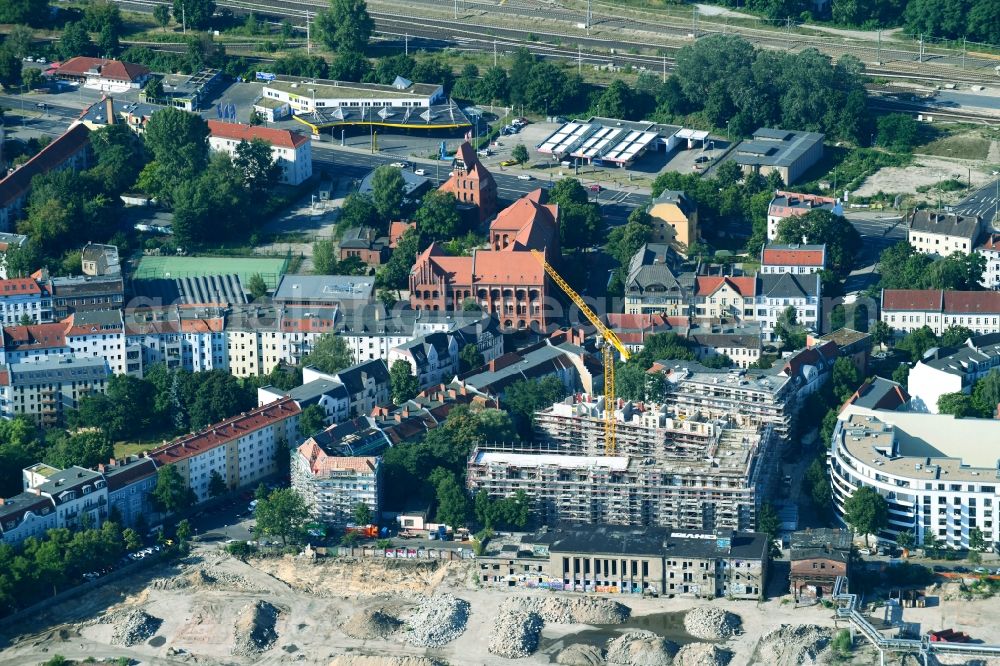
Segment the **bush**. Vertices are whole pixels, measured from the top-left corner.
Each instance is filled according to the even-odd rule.
[[[853,642],[850,631],[846,629],[841,629],[836,635],[832,643],[833,650],[839,655],[844,656],[850,654],[853,649]]]
[[[226,545],[226,552],[240,560],[244,561],[251,556],[257,553],[257,547],[245,541],[240,541]]]

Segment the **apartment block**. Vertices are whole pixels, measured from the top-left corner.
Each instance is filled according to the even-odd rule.
[[[983,220],[977,215],[964,215],[931,210],[916,210],[908,217],[908,242],[918,253],[935,255],[945,257],[955,252],[968,253],[973,251],[983,230]]]
[[[488,551],[476,559],[478,579],[483,585],[506,589],[515,588],[675,597],[760,599],[765,586],[769,563],[767,536],[756,532],[675,530],[660,528],[632,529],[604,525],[560,527],[522,536],[519,543]]]
[[[904,334],[927,325],[936,335],[940,335],[950,326],[964,326],[979,335],[1000,332],[1000,292],[990,291],[957,291],[932,289],[924,290],[897,290],[883,289],[881,303],[881,319],[899,334]]]
[[[299,446],[292,454],[292,486],[302,495],[309,507],[312,519],[325,524],[341,527],[354,522],[353,511],[358,504],[366,504],[373,516],[378,517],[381,507],[381,458],[376,456],[341,456],[337,450],[326,445],[330,441],[323,437],[312,437]]]
[[[782,245],[773,243],[762,247],[760,274],[779,274],[783,273],[810,274],[821,271],[825,268],[826,260],[826,245]]]
[[[986,262],[982,278],[979,284],[988,289],[1000,289],[1000,234],[990,233],[976,248],[976,252],[983,256]]]
[[[910,407],[913,411],[938,413],[938,399],[946,393],[971,393],[973,385],[992,371],[1000,367],[1000,333],[971,337],[959,348],[933,348],[917,361],[908,373],[907,388],[911,398]]]
[[[30,277],[0,280],[0,322],[4,325],[15,325],[27,320],[33,323],[40,323],[52,320],[52,298],[47,286]]]
[[[871,487],[886,500],[888,507],[888,525],[876,536],[894,542],[900,532],[911,531],[920,545],[930,535],[945,547],[968,549],[970,532],[977,529],[993,549],[1000,545],[1000,524],[996,513],[1000,508],[1000,480],[997,476],[997,462],[1000,458],[1000,419],[959,419],[950,415],[869,409],[849,404],[841,412],[831,440],[828,458],[835,512],[843,519],[845,501],[860,487]]]
[[[109,511],[109,517],[117,517],[122,527],[134,527],[141,516],[145,518],[156,512],[150,497],[157,484],[157,467],[154,459],[149,457],[130,456],[121,460],[112,459],[106,464],[99,465],[96,471],[102,474],[107,484]]]
[[[75,529],[87,526],[98,528],[109,516],[107,483],[101,473],[74,465],[62,471],[41,463],[26,469],[23,476],[25,492],[32,493],[50,500],[55,508],[57,527]]]
[[[767,237],[770,242],[777,238],[777,232],[780,221],[788,217],[804,215],[813,210],[825,210],[835,215],[843,215],[843,207],[839,200],[835,198],[810,194],[776,191],[774,198],[770,201],[767,214]]]
[[[492,497],[503,498],[523,489],[532,500],[533,511],[544,524],[560,522],[672,527],[682,529],[753,529],[760,506],[772,480],[776,439],[769,425],[741,429],[730,423],[691,416],[681,419],[662,406],[622,403],[615,414],[618,425],[617,448],[611,456],[604,453],[603,397],[594,402],[578,396],[535,414],[540,441],[532,445],[480,444],[472,453],[468,462],[467,484],[471,493],[484,489]]]
[[[690,313],[691,300],[696,291],[695,275],[684,270],[681,264],[682,259],[668,243],[647,243],[642,246],[631,259],[627,268],[624,292],[625,300],[624,313],[629,315],[662,314],[671,317],[687,317]]]
[[[218,474],[230,489],[250,486],[278,471],[275,454],[279,446],[294,446],[298,436],[298,420],[301,410],[293,400],[286,398],[209,426],[202,430],[176,439],[149,452],[148,456],[154,459],[157,466],[174,465],[193,491],[200,502],[209,498],[208,487],[213,474]]]
[[[80,398],[92,393],[105,393],[111,373],[107,361],[101,358],[91,358],[72,355],[58,355],[25,360],[0,366],[0,416],[9,419],[21,414],[27,416],[43,427],[54,427],[64,423],[65,411],[78,408]]]
[[[320,405],[326,413],[328,425],[367,415],[376,407],[390,402],[390,386],[388,369],[382,360],[374,360],[361,363],[332,374],[323,373],[310,365],[303,369],[303,384],[289,391],[283,391],[272,386],[258,388],[258,404],[263,405],[288,397],[295,401],[302,409],[313,404]]]

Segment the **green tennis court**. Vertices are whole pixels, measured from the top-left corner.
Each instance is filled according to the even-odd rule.
[[[235,274],[239,275],[241,282],[246,283],[253,274],[260,273],[269,288],[274,288],[278,280],[288,267],[289,257],[252,257],[168,256],[143,256],[140,261],[133,276],[136,280],[151,279],[197,277],[214,275]]]

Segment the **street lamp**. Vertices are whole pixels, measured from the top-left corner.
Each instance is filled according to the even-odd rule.
[[[727,144],[730,140],[730,127],[731,119],[727,120],[726,124],[727,134]]]

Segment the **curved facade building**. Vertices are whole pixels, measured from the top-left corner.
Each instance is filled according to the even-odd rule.
[[[1000,421],[983,419],[956,419],[950,415],[874,410],[849,405],[841,413],[832,438],[828,460],[835,509],[842,521],[846,499],[861,486],[870,486],[886,499],[889,509],[889,525],[877,536],[893,542],[901,531],[912,530],[918,545],[931,532],[942,546],[967,549],[971,530],[979,529],[990,547],[996,548],[1000,538],[997,512],[1000,508]]]

